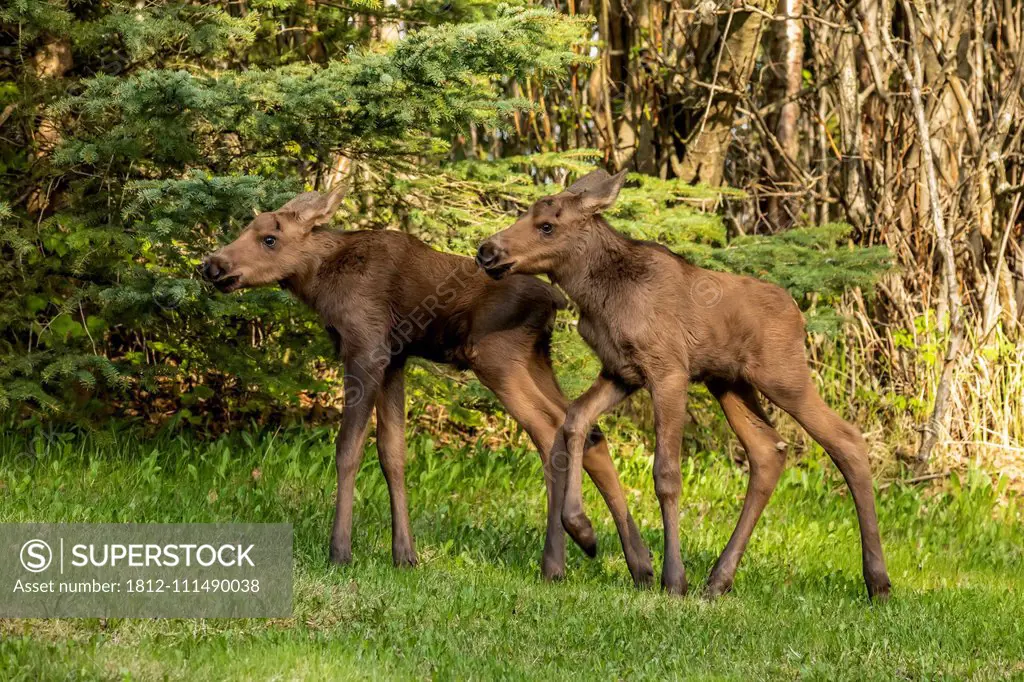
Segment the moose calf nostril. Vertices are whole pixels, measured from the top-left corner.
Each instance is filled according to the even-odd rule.
[[[486,242],[479,247],[477,255],[477,260],[480,265],[485,266],[492,264],[497,258],[496,249],[489,243]]]
[[[213,262],[207,262],[204,266],[204,273],[207,279],[212,280],[216,280],[222,273],[221,269]]]

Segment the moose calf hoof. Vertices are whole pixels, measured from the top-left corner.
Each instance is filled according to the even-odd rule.
[[[703,597],[709,601],[714,600],[732,591],[732,581],[728,582],[716,580],[709,580],[703,591]]]
[[[583,512],[567,514],[562,516],[562,524],[566,531],[574,541],[583,551],[589,558],[594,558],[597,553],[597,542],[595,533],[589,520]]]
[[[396,568],[415,568],[418,564],[417,556],[414,550],[408,549],[401,551],[393,551],[393,563]]]
[[[887,578],[883,582],[867,583],[869,598],[873,603],[884,603],[888,601],[890,597],[891,584]]]
[[[653,566],[649,565],[643,565],[634,570],[630,571],[636,588],[642,590],[648,590],[653,586],[654,574]]]
[[[669,594],[680,596],[685,595],[688,587],[686,583],[686,572],[680,564],[676,563],[671,563],[662,567],[662,589]]]
[[[668,594],[676,596],[685,596],[688,590],[688,584],[685,575],[673,577],[663,575],[662,580],[662,589]]]
[[[346,566],[352,563],[352,555],[351,548],[339,548],[331,547],[330,552],[330,563],[334,565]]]
[[[550,582],[559,582],[565,579],[565,568],[563,564],[542,560],[541,570],[543,581]]]
[[[576,541],[578,545],[588,558],[593,559],[596,557],[598,549],[596,537],[591,530],[589,537],[578,538]]]
[[[891,584],[884,563],[865,560],[864,564],[863,575],[869,598],[873,602],[878,603],[882,603],[888,600],[891,588]]]

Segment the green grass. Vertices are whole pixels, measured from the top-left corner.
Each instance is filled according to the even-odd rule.
[[[587,506],[598,528],[601,552],[592,562],[570,545],[567,581],[549,586],[538,579],[544,499],[538,458],[527,446],[436,448],[426,436],[412,439],[408,476],[413,522],[421,564],[415,571],[391,568],[387,491],[371,446],[358,483],[353,567],[329,568],[326,554],[334,487],[332,435],[313,429],[276,434],[241,434],[203,445],[184,438],[140,441],[128,435],[36,437],[31,443],[11,434],[0,436],[0,521],[139,522],[291,522],[295,529],[295,616],[276,620],[0,620],[0,679],[331,679],[400,678],[625,679],[806,677],[831,679],[969,677],[988,679],[1024,676],[1024,530],[1019,503],[977,471],[939,491],[893,486],[880,493],[880,519],[894,587],[894,598],[884,606],[868,605],[860,575],[857,527],[851,501],[831,468],[809,455],[792,463],[756,532],[730,595],[714,603],[633,590],[607,513],[588,482]],[[699,454],[684,462],[683,545],[691,586],[699,586],[735,524],[745,484],[744,472],[720,455]],[[660,525],[647,456],[619,461],[634,512],[660,566]]]

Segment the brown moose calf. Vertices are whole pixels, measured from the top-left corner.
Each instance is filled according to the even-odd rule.
[[[326,194],[307,191],[275,211],[259,214],[235,241],[207,258],[203,273],[221,292],[278,283],[316,311],[332,336],[344,366],[345,403],[336,449],[338,489],[329,556],[334,563],[350,562],[354,478],[362,460],[370,415],[376,408],[378,453],[389,491],[392,516],[392,549],[395,565],[414,565],[416,558],[405,492],[404,365],[411,355],[472,370],[496,395],[534,441],[545,465],[548,500],[548,522],[541,572],[548,580],[564,575],[565,543],[560,517],[562,486],[554,487],[547,462],[569,403],[558,387],[550,362],[549,347],[554,316],[565,300],[554,288],[530,276],[515,276],[497,283],[479,271],[472,259],[437,252],[408,234],[392,231],[330,231],[316,228],[330,220],[343,196],[338,188]],[[648,583],[653,575],[649,554],[627,510],[626,499],[602,436],[596,431],[588,440],[582,463],[608,504],[628,557],[640,557],[629,565],[635,581]],[[585,530],[573,536],[591,557],[597,546],[588,521]]]
[[[656,438],[653,478],[663,517],[665,550],[662,583],[667,592],[684,593],[688,585],[680,556],[678,502],[681,484],[680,454],[689,382],[703,381],[718,401],[748,455],[750,470],[749,486],[737,526],[710,575],[705,592],[712,597],[728,591],[752,531],[778,481],[785,464],[786,446],[761,407],[758,392],[794,417],[827,452],[842,473],[852,493],[860,526],[864,577],[870,597],[887,597],[890,587],[878,530],[871,474],[864,440],[859,430],[832,411],[819,397],[806,361],[803,317],[787,291],[756,279],[700,269],[661,245],[631,239],[617,232],[599,215],[614,203],[626,175],[594,171],[563,192],[538,201],[510,227],[480,244],[476,261],[495,279],[512,273],[547,274],[580,306],[579,332],[602,360],[602,371],[594,385],[569,407],[563,428],[569,456],[562,520],[571,536],[589,529],[582,514],[580,468],[584,438],[597,418],[639,388],[646,387],[653,397]]]

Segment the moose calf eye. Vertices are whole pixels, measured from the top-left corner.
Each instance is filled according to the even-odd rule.
[[[270,248],[274,247],[277,241],[277,238],[273,236],[265,236],[262,241],[263,241],[264,245]]]
[[[539,229],[542,233],[547,234],[552,234],[554,227],[551,223],[546,222],[541,224]]]

